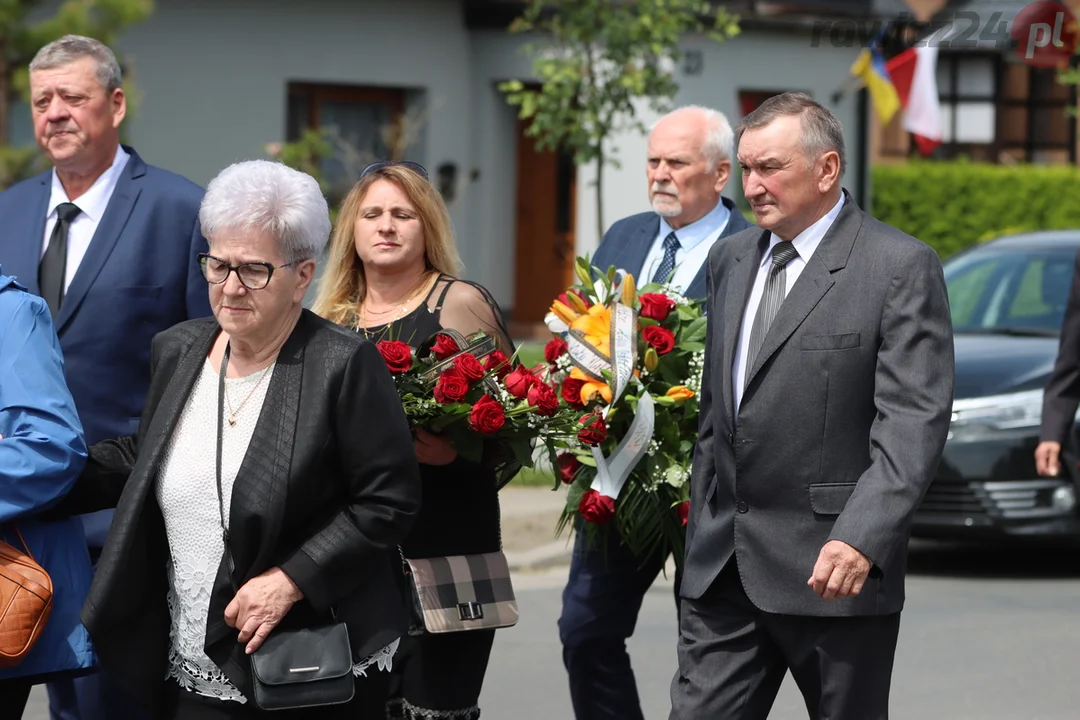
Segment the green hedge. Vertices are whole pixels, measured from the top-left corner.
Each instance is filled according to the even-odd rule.
[[[1031,230],[1080,228],[1080,170],[1071,166],[995,165],[966,162],[914,161],[903,165],[877,165],[872,168],[872,214],[877,218],[933,246],[943,258],[971,245],[1000,235]]]

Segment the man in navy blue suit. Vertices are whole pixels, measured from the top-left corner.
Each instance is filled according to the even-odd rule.
[[[153,335],[186,319],[211,315],[207,286],[199,270],[196,254],[208,250],[196,219],[204,190],[182,177],[146,164],[132,148],[119,143],[119,129],[127,110],[119,65],[110,49],[94,39],[69,35],[42,48],[30,65],[31,112],[36,140],[54,169],[0,192],[0,262],[22,285],[47,300],[65,359],[65,375],[89,443],[136,433],[149,383],[150,347]],[[97,674],[49,686],[52,717],[76,720],[141,717],[137,709],[109,679]],[[95,560],[106,537],[112,511],[83,517],[91,556]]]
[[[675,110],[658,121],[649,133],[646,170],[651,211],[618,220],[606,233],[591,262],[603,271],[612,265],[632,273],[640,286],[652,281],[666,283],[688,298],[703,299],[707,296],[705,264],[712,244],[751,226],[731,201],[720,196],[732,172],[733,132],[726,117],[714,110],[689,105]],[[643,720],[635,680],[625,642],[632,635],[643,598],[667,560],[667,556],[636,558],[623,544],[609,543],[606,559],[600,551],[588,549],[578,532],[559,624],[564,663],[569,674],[572,703],[577,720]]]

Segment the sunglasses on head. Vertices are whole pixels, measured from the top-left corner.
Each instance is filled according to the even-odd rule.
[[[378,161],[367,166],[363,171],[360,176],[360,179],[379,169],[384,167],[395,166],[403,166],[417,173],[426,180],[430,179],[426,170],[422,165],[409,161]]]

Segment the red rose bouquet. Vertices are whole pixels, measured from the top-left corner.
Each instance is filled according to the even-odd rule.
[[[411,426],[445,434],[462,457],[477,462],[493,457],[520,466],[533,467],[534,447],[539,441],[554,458],[558,440],[563,442],[578,435],[580,413],[560,403],[555,387],[496,348],[493,339],[481,333],[466,338],[451,329],[437,334],[416,351],[406,343],[394,340],[382,341],[376,345],[393,377]]]
[[[580,517],[591,541],[601,538],[614,526],[633,552],[643,557],[655,552],[672,552],[681,564],[688,504],[690,468],[698,431],[698,396],[704,364],[706,325],[702,303],[685,298],[666,285],[648,284],[638,290],[631,275],[613,268],[604,272],[579,257],[575,268],[580,282],[555,300],[546,321],[554,336],[545,348],[546,370],[539,374],[556,390],[561,404],[579,414],[577,436],[559,443],[561,450],[553,464],[558,486],[568,487],[567,504],[558,526],[560,532]]]

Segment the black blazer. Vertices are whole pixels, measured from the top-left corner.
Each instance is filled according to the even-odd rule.
[[[332,606],[348,625],[355,657],[362,658],[407,632],[407,616],[400,588],[401,567],[395,549],[409,531],[420,502],[419,470],[408,425],[388,370],[373,344],[305,310],[279,355],[258,423],[234,484],[229,521],[237,587],[273,566],[281,566],[306,596],[286,616],[283,627],[328,619]],[[220,327],[214,317],[184,322],[156,336],[151,350],[152,380],[138,435],[93,445],[88,466],[68,501],[79,511],[119,503],[82,615],[104,668],[155,711],[160,707],[167,669],[170,619],[166,601],[168,548],[164,524],[154,491],[164,451]],[[224,610],[234,594],[224,559],[219,567],[210,603],[205,648],[208,655],[247,697],[251,697],[250,666],[235,631],[224,623]]]

